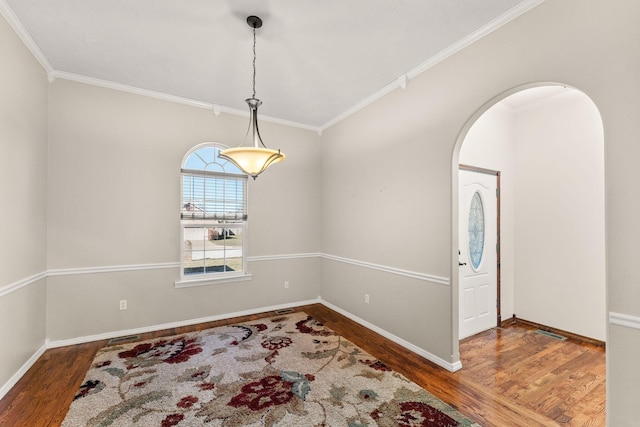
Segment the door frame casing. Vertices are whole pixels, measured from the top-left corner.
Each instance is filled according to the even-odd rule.
[[[499,171],[480,167],[464,164],[458,164],[458,171],[462,170],[496,176],[496,186],[497,190],[496,199],[497,206],[496,213],[497,228],[496,229],[496,240],[497,244],[496,251],[496,263],[497,261],[496,269],[496,288],[497,292],[496,299],[496,311],[497,315],[496,322],[496,327],[500,327],[502,322],[501,315],[501,264],[500,223],[500,204],[501,190],[500,186],[501,172]]]

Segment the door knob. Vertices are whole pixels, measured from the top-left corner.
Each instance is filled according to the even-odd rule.
[[[466,261],[465,263],[463,263],[459,261],[459,266],[467,265]],[[459,249],[459,255],[461,255],[461,251]]]

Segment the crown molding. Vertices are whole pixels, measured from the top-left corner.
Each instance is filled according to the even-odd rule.
[[[399,88],[405,89],[408,81],[408,74],[405,74],[373,94],[364,99],[352,107],[320,127],[320,133],[326,130],[342,121],[393,91]]]
[[[68,80],[90,85],[106,88],[114,90],[163,100],[196,107],[213,110],[215,105],[207,103],[154,91],[113,82],[86,76],[58,70],[53,70],[49,73],[51,82],[57,79]]]
[[[0,12],[4,17],[35,58],[47,73],[50,73],[54,70],[53,67],[44,55],[39,47],[5,0],[0,0]]]
[[[458,41],[421,64],[399,77],[394,81],[377,92],[371,95],[320,127],[320,133],[338,123],[398,88],[405,89],[410,81],[431,68],[465,48],[514,19],[529,11],[547,0],[525,0],[510,10],[501,15],[479,29]]]
[[[513,8],[416,67],[399,77],[394,81],[321,126],[315,126],[263,115],[259,118],[264,121],[296,128],[312,131],[322,135],[323,131],[337,124],[396,89],[405,89],[409,81],[485,36],[547,0],[526,0]],[[223,113],[246,117],[250,116],[247,111],[149,90],[54,69],[23,25],[5,0],[0,0],[0,12],[9,23],[47,73],[50,83],[58,78],[69,80],[176,103],[212,110],[216,116]]]
[[[249,112],[247,111],[177,96],[109,81],[63,71],[53,70],[49,72],[50,82],[58,78],[119,91],[166,101],[205,109],[213,111],[217,117],[222,113],[245,117],[249,117]],[[259,120],[274,123],[296,128],[299,128],[319,133],[320,129],[318,127],[267,116],[261,114]]]
[[[407,76],[409,80],[414,78],[441,62],[506,24],[511,21],[529,11],[547,0],[526,0],[516,6],[488,23],[479,29],[458,41],[454,44],[408,72]]]

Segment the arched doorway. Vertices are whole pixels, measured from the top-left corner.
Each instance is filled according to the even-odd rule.
[[[495,98],[476,113],[461,132],[453,158],[453,212],[463,214],[468,207],[459,186],[459,164],[470,164],[481,170],[500,171],[500,228],[501,306],[503,319],[514,315],[535,325],[517,323],[504,328],[493,328],[460,341],[462,292],[458,262],[458,249],[464,241],[464,226],[453,229],[452,289],[454,336],[454,352],[460,359],[462,370],[459,374],[470,388],[495,396],[505,405],[515,404],[534,418],[539,417],[543,424],[547,420],[604,423],[606,365],[604,349],[597,344],[545,334],[538,326],[547,326],[579,337],[606,342],[607,316],[605,263],[604,180],[604,136],[601,116],[592,100],[580,91],[560,85],[540,85],[515,89]]]
[[[488,298],[496,298],[504,320],[513,316],[597,340],[606,341],[606,302],[604,224],[604,140],[600,115],[595,105],[588,96],[578,90],[559,84],[543,84],[514,89],[491,101],[472,118],[460,137],[458,155],[454,165],[463,164],[500,172],[500,267],[498,295],[494,292]],[[460,338],[465,309],[459,304],[455,320]],[[459,247],[463,245],[466,230],[459,230],[454,241]],[[453,300],[461,304],[467,296],[458,288]],[[454,271],[454,286],[460,286],[462,273]],[[467,206],[458,206],[457,211],[464,215]],[[460,204],[456,193],[453,203]]]

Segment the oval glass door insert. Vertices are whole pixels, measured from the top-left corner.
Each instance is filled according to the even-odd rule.
[[[483,255],[485,235],[485,218],[482,200],[479,192],[475,192],[471,200],[468,219],[468,231],[469,255],[472,266],[474,270],[478,269],[481,263]]]

